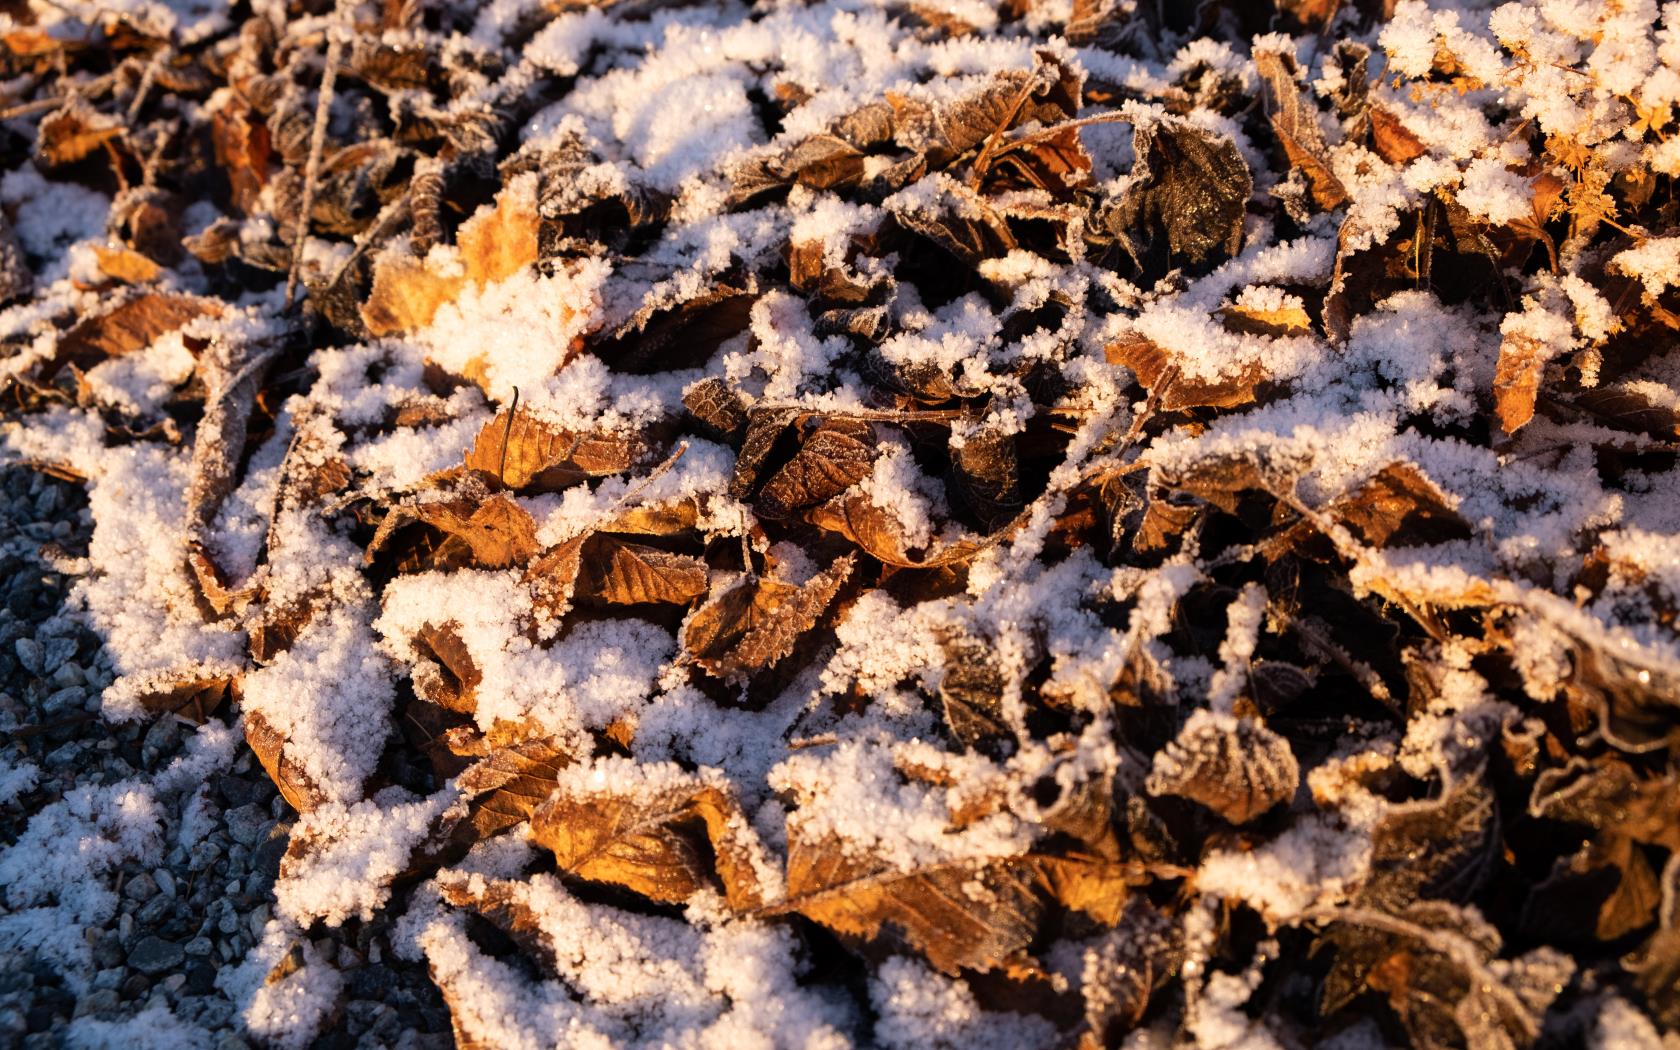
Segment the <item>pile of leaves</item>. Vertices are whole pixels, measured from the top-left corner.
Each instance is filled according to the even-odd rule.
[[[1163,1045],[1629,1045],[1680,1029],[1680,239],[1677,16],[1648,3],[1432,11],[1419,2],[731,4],[292,2],[200,10],[0,4],[0,139],[16,162],[0,184],[0,327],[8,454],[88,484],[97,525],[81,600],[117,660],[108,716],[233,720],[299,818],[243,995],[254,1035],[294,1046],[331,1021],[340,983],[307,934],[392,909],[450,1005],[460,1046],[781,1043],[794,1045]]]

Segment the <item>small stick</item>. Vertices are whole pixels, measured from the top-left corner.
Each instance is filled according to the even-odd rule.
[[[340,31],[346,5],[344,0],[340,0],[334,10],[333,21],[328,30],[324,70],[319,92],[317,108],[306,165],[300,213],[298,219],[285,295],[285,309],[289,311],[293,307],[309,225],[331,106],[333,100],[337,70],[341,56],[344,34]]]
[[[505,468],[511,436],[511,432],[518,406],[520,393],[519,388],[515,385],[514,394],[504,429],[504,437],[498,471],[498,480],[505,488]]]

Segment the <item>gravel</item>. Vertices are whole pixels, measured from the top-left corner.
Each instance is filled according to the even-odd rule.
[[[166,824],[163,866],[126,865],[114,873],[118,910],[103,927],[86,930],[94,971],[79,995],[51,963],[28,952],[0,948],[0,1045],[38,1050],[65,1045],[65,1031],[76,1018],[122,1022],[157,1004],[212,1034],[208,1046],[226,1050],[248,1047],[236,1004],[217,985],[217,977],[243,960],[271,915],[272,890],[294,817],[247,749],[231,767],[165,815],[177,822],[191,797],[195,811],[214,817],[215,827],[188,848],[178,844],[178,824]],[[41,771],[35,787],[0,804],[0,843],[16,842],[34,814],[79,787],[103,786],[158,771],[179,753],[191,726],[170,715],[148,723],[111,724],[99,718],[101,692],[114,676],[99,639],[68,604],[76,576],[83,571],[91,523],[80,487],[14,466],[0,465],[0,754],[14,767],[30,762]],[[309,931],[316,945],[343,970],[346,995],[335,1026],[312,1044],[324,1048],[375,1047],[428,1050],[453,1046],[447,1011],[422,967],[394,957],[389,919]],[[0,916],[10,907],[0,889]]]

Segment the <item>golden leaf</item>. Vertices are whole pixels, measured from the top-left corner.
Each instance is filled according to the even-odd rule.
[[[559,870],[580,878],[622,886],[658,902],[681,903],[698,890],[710,888],[713,867],[732,909],[749,910],[761,906],[761,893],[744,837],[752,833],[733,796],[725,789],[693,777],[653,790],[621,790],[608,785],[598,790],[561,787],[533,812],[532,839],[554,853]]]

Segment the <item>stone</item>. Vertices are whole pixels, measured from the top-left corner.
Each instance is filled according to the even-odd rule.
[[[180,966],[186,957],[182,945],[153,936],[148,936],[141,939],[129,952],[128,963],[132,968],[153,976],[173,970]]]
[[[250,847],[261,839],[269,822],[267,807],[253,802],[227,811],[225,819],[229,835],[242,846]]]
[[[14,644],[14,651],[20,665],[32,674],[38,676],[42,674],[45,657],[44,647],[38,642],[31,638],[18,638]]]
[[[128,880],[123,889],[124,896],[132,900],[143,902],[150,900],[158,894],[159,888],[157,882],[148,874],[142,873]]]

